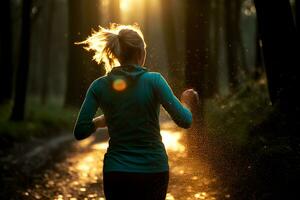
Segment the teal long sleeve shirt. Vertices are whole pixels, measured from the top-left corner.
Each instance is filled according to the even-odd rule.
[[[101,109],[105,117],[109,135],[109,146],[104,157],[104,164],[103,171],[144,172],[161,172],[169,170],[168,159],[167,153],[161,138],[159,121],[160,105],[162,105],[177,125],[183,128],[190,128],[192,121],[192,114],[187,108],[182,105],[178,99],[173,93],[167,82],[161,74],[157,72],[150,72],[144,67],[136,65],[126,65],[113,68],[111,72],[93,81],[88,89],[74,128],[74,137],[79,140],[86,138],[92,134],[96,128],[92,121],[98,108]],[[121,83],[121,90],[113,86]]]

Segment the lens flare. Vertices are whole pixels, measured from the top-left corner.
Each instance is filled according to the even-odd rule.
[[[127,85],[125,81],[126,80],[121,79],[117,79],[113,81],[113,89],[117,91],[122,91],[126,89]]]

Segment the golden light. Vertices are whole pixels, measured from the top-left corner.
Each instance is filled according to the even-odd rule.
[[[206,199],[207,195],[207,193],[205,192],[199,192],[201,193],[197,193],[193,196],[197,199]]]
[[[169,150],[179,152],[181,153],[185,151],[185,147],[181,142],[180,144],[180,140],[182,137],[182,133],[178,131],[162,130],[161,131],[162,139],[165,146],[167,150]]]
[[[109,0],[103,0],[99,1],[101,2],[103,7],[105,7],[109,5]]]
[[[96,138],[92,136],[92,137],[87,138],[84,140],[79,141],[77,144],[78,144],[80,148],[85,148],[89,146],[95,139]]]
[[[117,79],[113,81],[113,89],[117,91],[122,91],[126,89],[127,85],[125,81],[126,80],[121,79]]]
[[[121,11],[126,12],[128,12],[130,7],[130,0],[120,0],[120,7]]]
[[[108,142],[103,142],[95,144],[92,146],[92,149],[97,150],[106,150],[108,147]]]
[[[166,200],[175,200],[174,196],[170,193],[167,193],[166,198]]]
[[[77,143],[79,149],[90,149],[90,151],[86,152],[85,151],[78,155],[73,157],[70,157],[69,160],[70,163],[74,163],[74,165],[67,166],[70,173],[76,174],[77,179],[73,180],[75,181],[70,181],[68,184],[75,187],[81,186],[85,186],[87,184],[85,183],[95,182],[99,179],[99,175],[101,175],[101,169],[103,165],[102,161],[106,150],[105,146],[106,147],[108,146],[107,142],[103,142],[95,144],[91,143],[95,141],[95,137],[89,137],[93,139],[91,139],[87,138],[85,143]]]
[[[86,177],[87,175],[88,177],[88,174],[93,166],[92,164],[94,161],[94,157],[92,155],[88,155],[90,156],[86,156],[85,159],[84,157],[82,162],[79,162],[78,166],[77,164],[77,169],[81,174],[81,175]]]

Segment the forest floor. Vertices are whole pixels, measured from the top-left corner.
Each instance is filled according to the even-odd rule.
[[[104,129],[91,137],[79,142],[73,140],[69,145],[65,145],[57,155],[62,157],[57,161],[52,163],[39,172],[32,174],[30,179],[26,185],[14,186],[16,191],[11,199],[100,199],[104,199],[102,184],[102,165],[103,157],[106,151],[107,145],[107,134]],[[197,156],[188,156],[187,151],[185,130],[176,128],[174,123],[167,120],[161,124],[161,133],[168,152],[170,168],[170,178],[167,196],[166,200],[171,200],[176,199],[180,200],[197,199],[230,199],[230,195],[227,188],[219,175],[214,171],[214,167],[209,162],[202,160]]]

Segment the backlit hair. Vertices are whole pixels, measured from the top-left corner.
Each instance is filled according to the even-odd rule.
[[[93,30],[91,35],[85,40],[74,44],[83,44],[85,49],[89,51],[94,51],[93,59],[98,63],[104,62],[105,68],[106,73],[110,72],[113,67],[118,65],[123,62],[134,58],[139,55],[146,47],[143,35],[138,25],[137,24],[131,25],[120,25],[115,23],[111,23],[109,28],[104,28],[100,26],[98,31]]]

